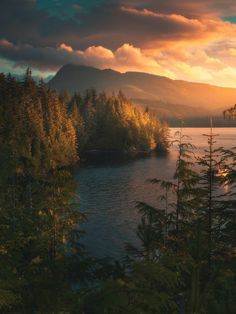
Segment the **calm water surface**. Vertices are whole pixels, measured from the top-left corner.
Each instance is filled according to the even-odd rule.
[[[75,175],[76,179],[79,184],[78,193],[80,197],[80,209],[84,211],[88,214],[88,221],[81,226],[86,233],[82,241],[86,246],[87,251],[94,256],[101,257],[109,256],[118,259],[125,255],[125,244],[130,243],[138,245],[138,241],[136,237],[136,228],[139,221],[140,217],[135,208],[136,201],[143,201],[154,205],[158,203],[158,188],[147,181],[152,178],[156,178],[168,180],[172,178],[174,173],[177,153],[176,147],[173,147],[168,155],[164,156],[155,156],[137,159],[130,161],[121,161],[117,162],[113,161],[82,166]],[[188,140],[197,147],[198,152],[203,151],[207,144],[207,138],[201,135],[209,133],[209,129],[203,128],[186,128],[182,131],[192,139]],[[217,138],[217,146],[223,146],[229,148],[236,145],[236,128],[216,128],[213,132],[220,135]],[[171,129],[172,136],[179,129]]]

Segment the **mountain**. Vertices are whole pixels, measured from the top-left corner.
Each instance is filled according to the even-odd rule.
[[[178,117],[189,118],[198,118],[207,117],[211,115],[216,116],[222,116],[222,112],[226,109],[234,105],[236,101],[236,88],[228,88],[199,83],[195,83],[178,80],[173,80],[165,77],[139,72],[130,72],[122,73],[109,69],[101,70],[91,67],[69,64],[62,67],[50,81],[49,85],[59,91],[66,90],[71,94],[77,91],[83,92],[87,89],[93,87],[99,91],[105,91],[109,93],[115,92],[116,93],[120,90],[136,104],[143,106],[148,106],[150,110],[155,111],[160,116],[167,119],[180,118]]]

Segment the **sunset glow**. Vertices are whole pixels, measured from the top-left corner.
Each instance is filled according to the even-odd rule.
[[[1,1],[0,8],[0,18],[2,22],[0,33],[0,66],[5,72],[10,71],[21,72],[29,65],[43,76],[53,73],[66,63],[73,63],[93,66],[101,69],[110,68],[121,72],[132,71],[140,71],[182,80],[208,83],[221,86],[235,87],[236,75],[236,19],[234,15],[236,11],[236,4],[234,0],[200,1],[192,0],[172,1],[133,1],[123,0],[109,1],[105,0],[83,1],[73,0],[67,1],[25,0],[23,1]],[[13,25],[5,27],[8,22],[6,17],[10,18]]]

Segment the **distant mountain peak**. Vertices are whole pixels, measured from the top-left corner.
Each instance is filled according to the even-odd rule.
[[[134,71],[123,73],[110,69],[105,69],[101,70],[90,66],[67,64],[61,68],[48,84],[57,90],[68,90],[69,93],[79,92],[84,93],[85,90],[92,87],[100,91],[105,91],[109,94],[122,90],[126,96],[133,100],[136,104],[148,106],[159,114],[168,117],[172,117],[178,114],[184,116],[192,116],[221,115],[224,110],[232,106],[236,101],[236,89],[220,87],[201,83],[196,83],[177,80],[173,80],[169,78],[141,72]]]

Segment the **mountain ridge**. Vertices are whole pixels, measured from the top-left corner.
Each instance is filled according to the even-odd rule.
[[[158,112],[160,116],[164,107],[165,117],[170,118],[180,116],[184,118],[189,117],[200,116],[205,117],[210,115],[217,116],[221,115],[224,110],[234,105],[236,101],[236,88],[228,87],[221,87],[209,84],[197,82],[190,82],[182,80],[173,80],[167,77],[143,72],[132,71],[123,73],[110,69],[105,69],[101,70],[93,67],[81,65],[67,64],[60,68],[54,77],[50,80],[49,85],[58,91],[66,90],[71,94],[78,91],[82,93],[87,89],[94,88],[99,91],[104,91],[109,94],[116,93],[120,90],[137,105],[144,106],[148,105],[152,111]]]

